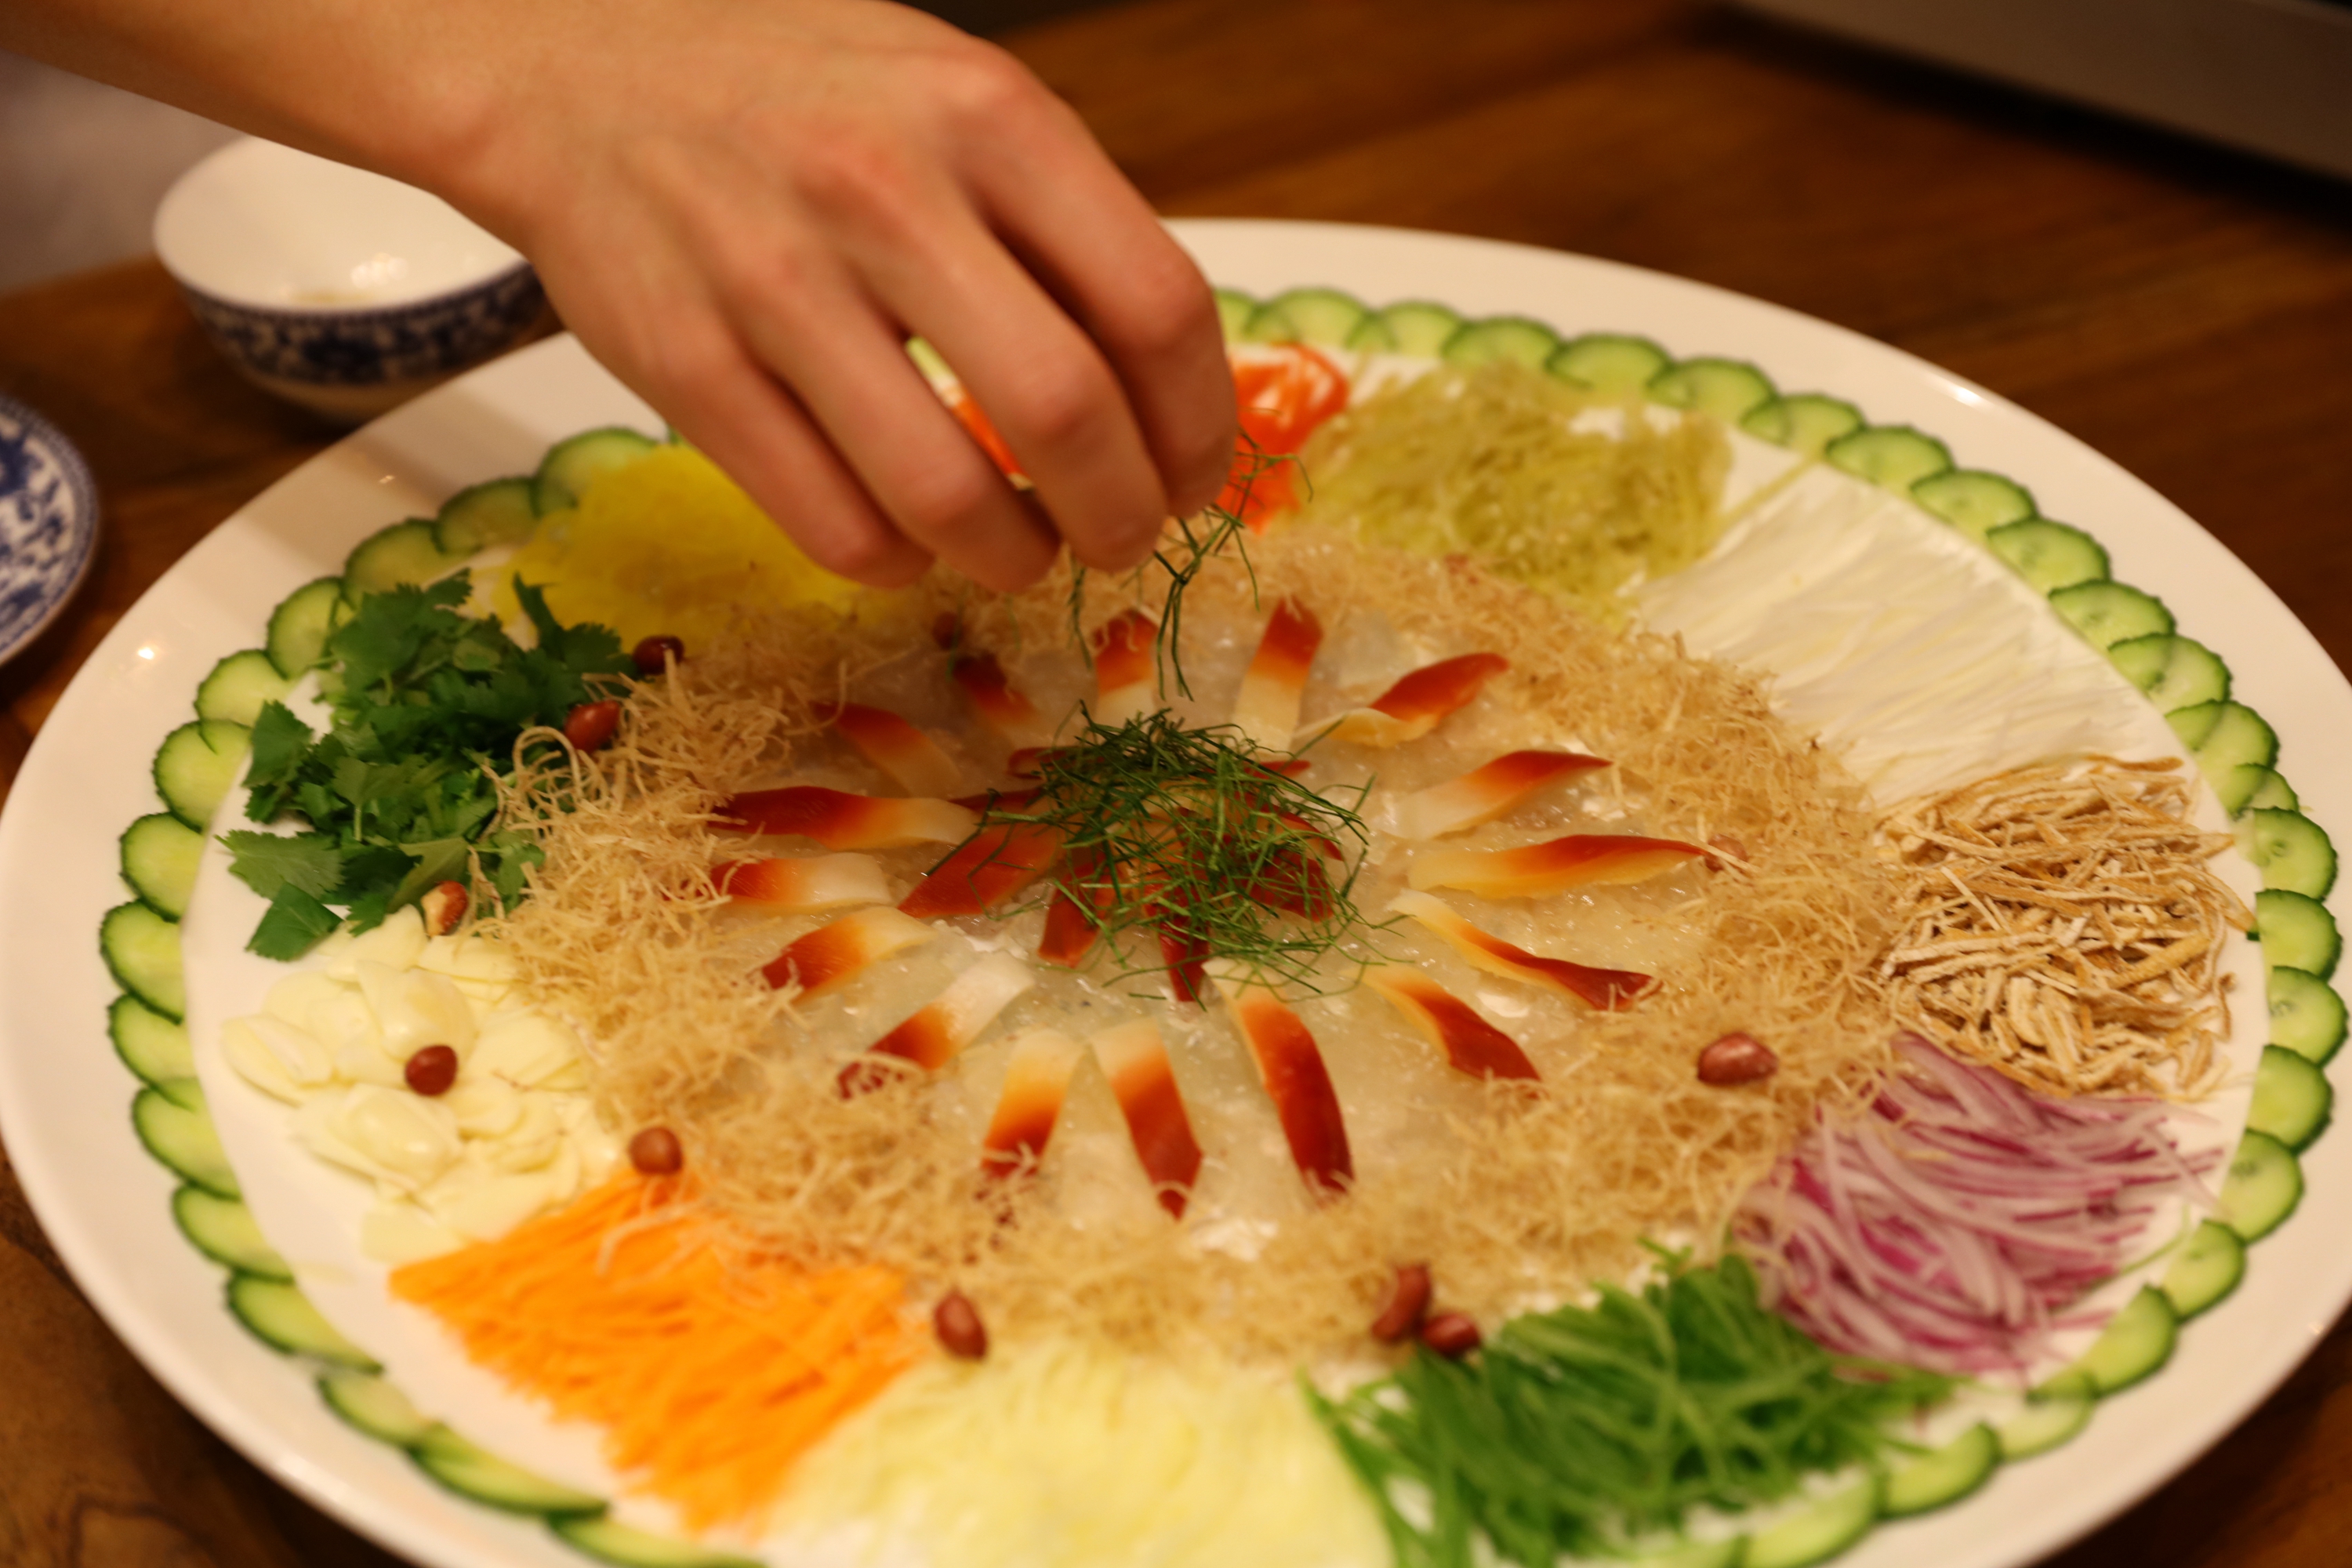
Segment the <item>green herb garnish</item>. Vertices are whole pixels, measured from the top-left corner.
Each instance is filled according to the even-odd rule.
[[[1121,939],[1139,928],[1170,936],[1195,960],[1226,959],[1273,983],[1317,992],[1316,963],[1364,928],[1351,895],[1368,834],[1358,810],[1369,785],[1355,791],[1353,805],[1332,801],[1280,772],[1281,760],[1255,752],[1237,729],[1191,729],[1160,710],[1114,727],[1090,721],[1073,742],[1042,752],[1034,785],[991,802],[981,825],[1045,825],[1062,836],[1062,858],[1045,886],[1072,900],[1103,938],[1098,950],[1121,965],[1114,978],[1158,973],[1156,961],[1135,962]],[[1340,853],[1350,839],[1359,852],[1350,859]]]
[[[599,696],[591,679],[633,671],[614,633],[599,626],[561,626],[538,590],[517,580],[517,594],[538,635],[535,648],[520,647],[495,620],[459,614],[470,589],[464,573],[424,587],[404,586],[367,595],[328,642],[328,671],[322,681],[333,716],[330,731],[319,737],[282,702],[265,704],[253,730],[247,816],[259,823],[296,817],[310,826],[289,837],[242,829],[223,835],[236,875],[272,903],[247,946],[266,958],[294,959],[346,919],[363,931],[445,879],[465,879],[472,864],[503,903],[520,897],[525,868],[541,857],[527,834],[494,826],[499,801],[494,774],[509,772],[515,741],[532,725],[561,725],[573,706]]]
[[[1549,1568],[1562,1557],[1623,1555],[1661,1532],[1678,1531],[1693,1508],[1738,1511],[1795,1496],[1807,1477],[1878,1461],[1887,1451],[1917,1451],[1888,1430],[1890,1423],[1948,1395],[1955,1382],[1938,1374],[1833,1355],[1759,1302],[1753,1273],[1735,1255],[1708,1268],[1679,1268],[1637,1294],[1605,1285],[1596,1304],[1512,1319],[1484,1351],[1458,1364],[1422,1350],[1394,1375],[1333,1403],[1308,1390],[1309,1399],[1380,1508],[1401,1568],[1470,1568],[1480,1533],[1504,1559],[1533,1568]]]

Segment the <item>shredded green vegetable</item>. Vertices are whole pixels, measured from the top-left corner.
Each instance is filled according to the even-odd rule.
[[[1694,564],[1713,546],[1725,526],[1718,501],[1731,456],[1721,425],[1705,416],[1685,416],[1669,429],[1654,426],[1638,404],[1625,405],[1622,437],[1570,427],[1592,404],[1556,379],[1510,361],[1465,370],[1446,367],[1381,394],[1335,417],[1314,435],[1301,458],[1316,486],[1304,515],[1354,530],[1366,540],[1433,554],[1468,553],[1496,573],[1568,597],[1611,625],[1622,623],[1621,589]]]
[[[1954,1384],[1941,1375],[1834,1356],[1759,1302],[1752,1271],[1735,1255],[1708,1268],[1682,1268],[1637,1294],[1604,1286],[1597,1304],[1514,1319],[1473,1359],[1457,1364],[1420,1350],[1396,1374],[1333,1403],[1308,1390],[1308,1397],[1381,1510],[1401,1568],[1471,1568],[1481,1534],[1504,1559],[1533,1568],[1551,1568],[1561,1556],[1620,1556],[1680,1528],[1694,1507],[1734,1512],[1793,1496],[1809,1475],[1874,1463],[1889,1450],[1916,1451],[1887,1430],[1891,1421],[1947,1396]]]

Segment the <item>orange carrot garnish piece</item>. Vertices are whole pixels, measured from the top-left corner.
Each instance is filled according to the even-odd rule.
[[[870,763],[879,768],[910,796],[946,796],[955,789],[961,773],[956,764],[929,736],[899,715],[880,708],[845,702],[819,715]]]
[[[1096,631],[1093,637],[1097,692],[1091,717],[1098,723],[1115,728],[1158,707],[1153,688],[1157,669],[1153,652],[1160,626],[1140,610],[1131,608],[1119,614]]]
[[[785,913],[806,913],[854,905],[885,903],[888,898],[888,884],[878,864],[868,856],[854,854],[836,854],[801,858],[719,862],[710,872],[714,891],[738,901],[759,903]]]
[[[1257,748],[1271,751],[1289,751],[1297,728],[1300,700],[1323,635],[1319,622],[1310,611],[1287,595],[1277,602],[1254,658],[1244,676],[1231,720]]]
[[[1423,849],[1415,856],[1408,870],[1412,889],[1457,888],[1491,899],[1539,896],[1584,886],[1635,884],[1706,852],[1703,846],[1633,835],[1572,835],[1539,843],[1504,850]]]
[[[1509,668],[1507,660],[1494,653],[1474,653],[1442,661],[1408,673],[1367,708],[1355,710],[1340,717],[1331,730],[1333,739],[1374,748],[1390,748],[1429,733],[1443,720],[1473,700],[1489,679]]]
[[[1079,1047],[1056,1030],[1040,1028],[1023,1032],[1012,1045],[1005,1079],[983,1141],[983,1166],[992,1175],[1010,1175],[1042,1158],[1065,1100],[1068,1080],[1079,1053]]]
[[[1065,836],[1057,829],[1041,825],[1009,823],[982,828],[927,875],[898,907],[908,914],[922,919],[980,914],[1015,893],[1045,871],[1059,851]]]
[[[716,826],[761,835],[808,837],[832,850],[892,848],[924,843],[960,843],[971,835],[979,820],[977,812],[947,800],[874,797],[817,786],[791,786],[738,794],[729,799],[716,812]]]
[[[794,940],[761,971],[771,985],[780,989],[797,983],[802,999],[810,999],[841,986],[867,966],[894,952],[930,940],[940,933],[933,928],[888,907],[863,910],[839,918]]]
[[[1156,1025],[1140,1019],[1099,1032],[1090,1042],[1120,1107],[1134,1149],[1160,1205],[1174,1218],[1181,1220],[1203,1156],[1190,1124],[1165,1047]]]
[[[1519,805],[1547,786],[1575,773],[1610,765],[1606,760],[1580,753],[1542,750],[1512,751],[1453,780],[1415,792],[1401,801],[1396,818],[1402,837],[1420,839],[1433,838],[1475,826]]]
[[[1317,427],[1347,406],[1350,394],[1349,380],[1329,358],[1303,343],[1239,346],[1230,353],[1243,436],[1218,504],[1255,530],[1271,515],[1293,505],[1295,497],[1291,463],[1267,466],[1266,458],[1296,454]]]
[[[1319,1048],[1302,1020],[1273,994],[1220,963],[1212,966],[1213,977],[1233,1012],[1280,1123],[1296,1167],[1320,1200],[1339,1196],[1353,1177],[1351,1154],[1339,1101]]]
[[[1407,966],[1389,966],[1368,971],[1365,983],[1392,1004],[1444,1053],[1454,1068],[1475,1077],[1536,1080],[1539,1075],[1517,1043],[1444,988]]]
[[[1639,973],[1592,967],[1535,954],[1481,930],[1430,893],[1409,891],[1398,895],[1388,907],[1392,911],[1406,914],[1446,941],[1473,966],[1503,977],[1542,986],[1603,1010],[1622,1011],[1656,984],[1653,977]]]
[[[891,1068],[883,1058],[934,1072],[971,1044],[1008,1004],[1034,984],[1034,976],[1024,963],[1006,953],[989,954],[959,974],[940,995],[881,1037],[859,1059],[844,1068],[837,1081],[844,1097],[866,1092],[888,1081]]]

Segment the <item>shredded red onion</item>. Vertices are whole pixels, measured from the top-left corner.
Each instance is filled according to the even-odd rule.
[[[1864,1118],[1818,1126],[1744,1202],[1738,1234],[1781,1311],[1823,1344],[1842,1352],[1963,1374],[2024,1370],[2057,1329],[2095,1324],[2103,1314],[2068,1310],[2126,1260],[2126,1250],[2165,1201],[2177,1195],[2206,1208],[2214,1201],[2200,1177],[2220,1156],[2183,1157],[2167,1130],[2168,1106],[2151,1100],[2043,1098],[1993,1071],[1956,1061],[1908,1033],[1895,1042],[1902,1064]]]

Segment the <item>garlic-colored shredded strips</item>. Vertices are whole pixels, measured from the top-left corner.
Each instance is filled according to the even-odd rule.
[[[1901,878],[1900,935],[1880,964],[1895,1016],[1937,1043],[2046,1092],[2161,1093],[2190,1099],[2211,1089],[2221,1071],[2214,1044],[2229,1028],[2222,953],[2226,929],[2250,929],[2251,912],[2203,864],[2231,844],[2227,836],[2200,833],[2187,820],[2190,787],[2171,761],[2130,763],[2100,757],[2018,770],[1896,808],[1881,826],[1885,852]]]

